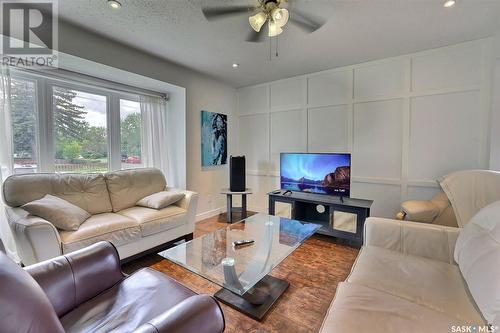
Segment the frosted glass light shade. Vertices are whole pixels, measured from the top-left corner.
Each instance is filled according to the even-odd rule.
[[[283,31],[280,26],[273,21],[269,21],[269,34],[268,32],[269,37],[272,37],[280,35]]]
[[[449,8],[454,6],[456,3],[456,1],[454,0],[446,0],[443,5],[445,8]]]
[[[273,19],[273,20],[279,27],[283,27],[288,21],[289,17],[289,13],[287,9],[286,9],[277,8],[272,11],[271,15]]]
[[[260,12],[250,17],[249,18],[249,22],[252,28],[257,32],[259,32],[266,21],[267,20],[267,16],[264,12]]]

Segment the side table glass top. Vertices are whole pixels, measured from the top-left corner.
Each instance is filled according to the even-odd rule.
[[[320,225],[263,214],[256,214],[240,222],[232,224],[226,227],[207,234],[159,253],[162,256],[211,281],[241,296],[265,276],[275,267],[321,227]],[[254,240],[254,244],[241,247],[234,247],[233,242],[238,240]]]

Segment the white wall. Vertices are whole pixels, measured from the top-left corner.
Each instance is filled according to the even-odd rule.
[[[247,156],[247,183],[257,193],[250,197],[250,208],[267,211],[267,192],[279,187],[279,152],[352,152],[352,197],[375,199],[372,209],[373,216],[394,217],[402,200],[428,198],[438,191],[436,179],[454,170],[489,167],[489,121],[491,105],[492,39],[484,39],[462,44],[315,73],[238,89],[239,131],[240,153]]]
[[[494,170],[500,170],[500,31],[498,31],[495,37],[494,42],[493,76],[492,95],[492,106],[491,129],[491,137],[490,168]]]
[[[225,207],[225,198],[219,194],[221,188],[227,186],[228,178],[227,167],[220,167],[208,170],[202,170],[201,166],[200,137],[200,110],[206,110],[221,113],[228,115],[228,136],[229,154],[234,153],[237,148],[236,90],[228,85],[187,68],[144,53],[135,49],[86,31],[65,22],[60,22],[59,35],[59,47],[60,51],[103,64],[177,85],[186,88],[187,124],[187,188],[200,194],[198,209],[198,219],[218,213],[222,207]]]

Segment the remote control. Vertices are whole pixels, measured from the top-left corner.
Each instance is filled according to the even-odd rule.
[[[237,247],[240,246],[250,244],[254,242],[254,240],[238,240],[233,242],[233,246]]]
[[[281,190],[276,190],[271,193],[276,194],[282,193],[281,192]]]

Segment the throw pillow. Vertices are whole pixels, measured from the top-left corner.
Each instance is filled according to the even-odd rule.
[[[177,202],[182,199],[186,195],[182,192],[178,191],[162,191],[150,195],[145,197],[137,202],[137,206],[141,206],[156,209],[161,209],[166,207]]]
[[[473,297],[484,318],[491,324],[500,326],[500,224],[500,201],[496,201],[479,211],[463,229],[460,233],[455,246],[454,257]]]
[[[41,199],[29,202],[21,207],[30,213],[43,218],[52,223],[57,228],[62,230],[71,231],[77,230],[81,224],[91,216],[88,212],[77,206],[72,204],[61,198],[47,194]]]

